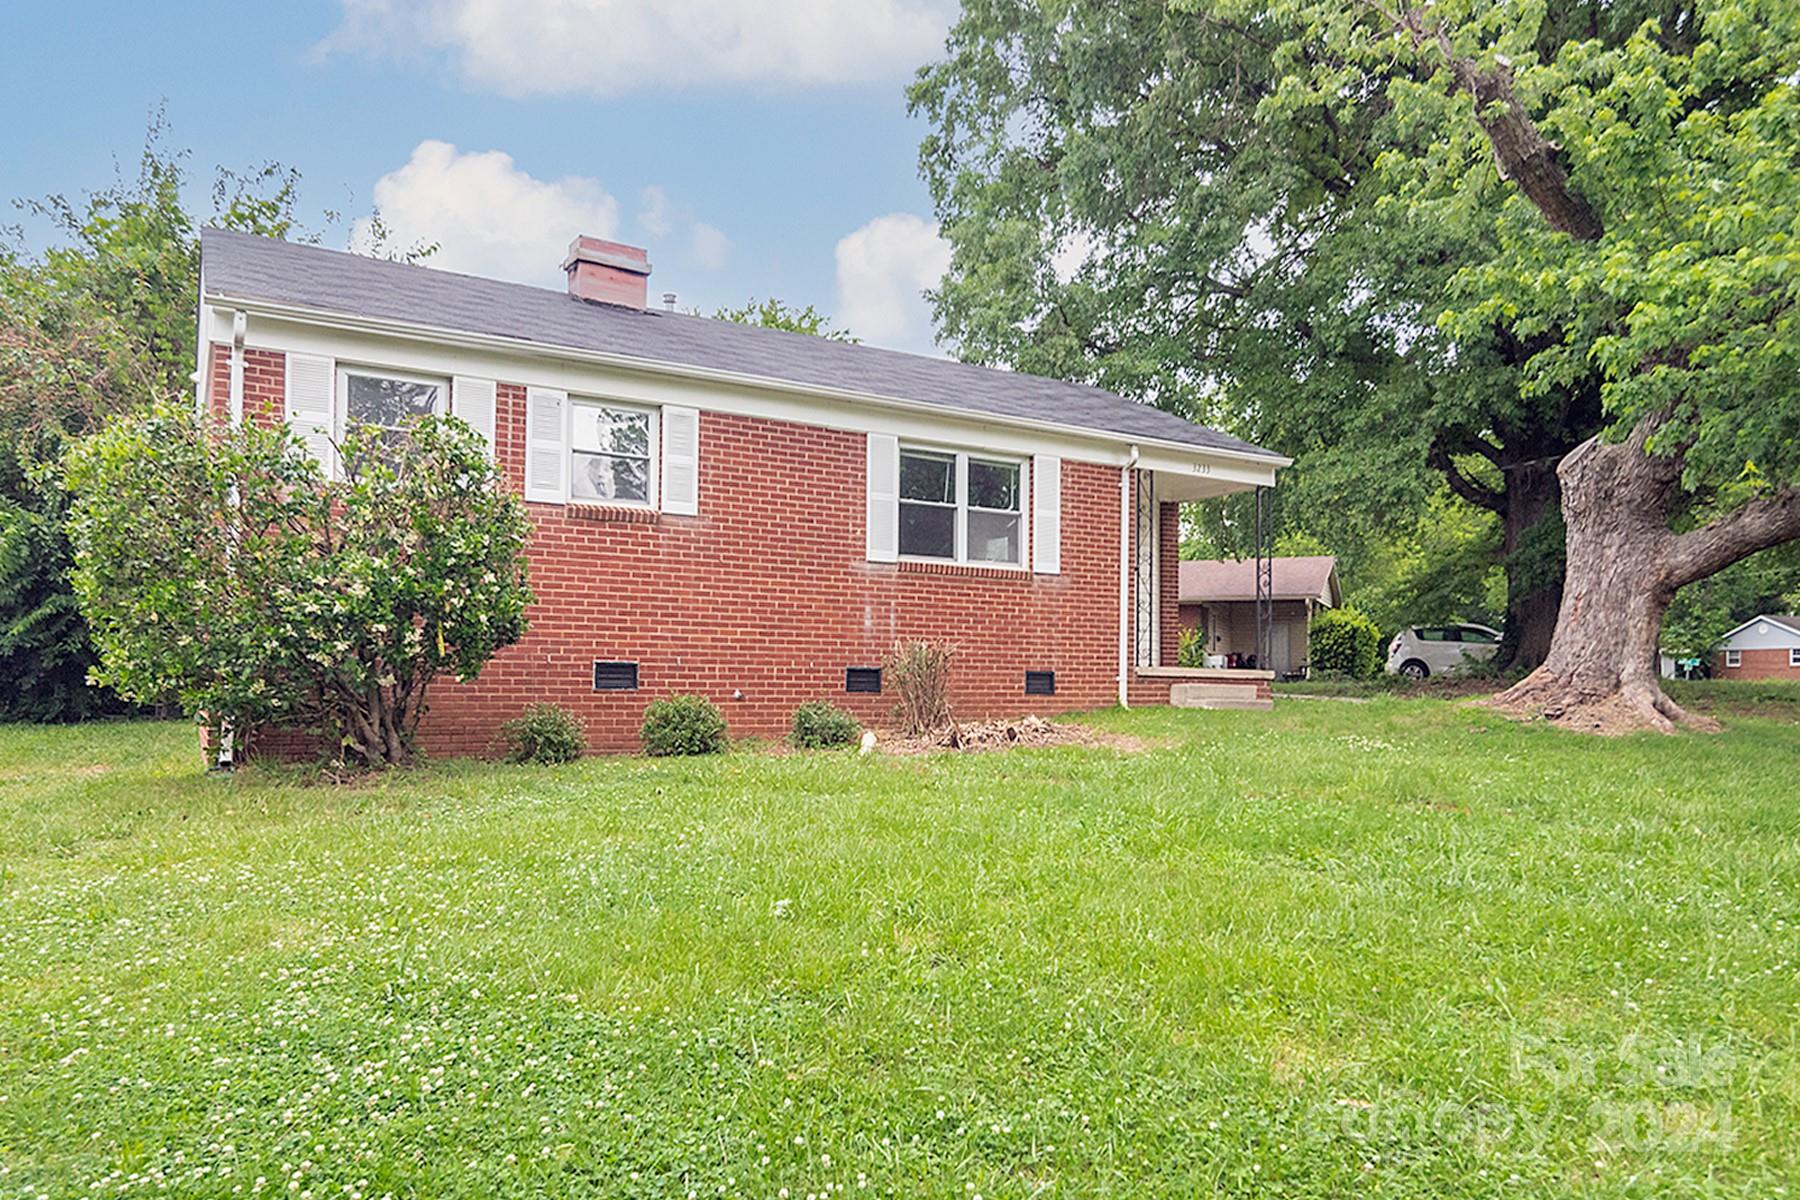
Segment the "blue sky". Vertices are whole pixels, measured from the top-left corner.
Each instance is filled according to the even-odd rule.
[[[870,342],[915,350],[931,347],[928,308],[916,294],[942,271],[945,258],[915,166],[922,125],[907,118],[903,91],[912,71],[939,51],[952,0],[317,0],[276,4],[68,2],[17,7],[0,44],[0,195],[9,199],[93,188],[134,167],[150,111],[166,100],[171,145],[191,149],[195,205],[205,206],[214,165],[244,169],[272,159],[300,170],[304,213],[317,229],[327,208],[345,214],[325,239],[340,247],[356,235],[354,220],[378,204],[400,237],[440,242],[439,266],[560,287],[558,255],[577,232],[612,237],[650,249],[653,294],[675,290],[683,306],[712,307],[768,294],[827,310]]]

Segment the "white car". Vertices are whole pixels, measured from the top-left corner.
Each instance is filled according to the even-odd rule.
[[[1497,651],[1501,636],[1499,631],[1483,625],[1463,624],[1457,625],[1422,626],[1403,629],[1389,644],[1386,672],[1414,679],[1422,679],[1434,674],[1447,673],[1467,661],[1490,659]]]

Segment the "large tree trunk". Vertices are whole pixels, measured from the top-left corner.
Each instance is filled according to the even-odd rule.
[[[1667,534],[1668,460],[1649,459],[1636,439],[1610,446],[1594,439],[1566,457],[1561,468],[1568,554],[1562,601],[1550,649],[1541,667],[1495,700],[1499,706],[1572,726],[1611,732],[1649,727],[1668,730],[1689,717],[1661,691],[1656,657],[1662,617],[1676,590],[1667,581],[1659,550]]]
[[[1495,661],[1500,668],[1531,670],[1542,664],[1549,654],[1563,593],[1563,571],[1560,555],[1548,556],[1532,541],[1544,535],[1544,522],[1558,518],[1561,496],[1555,461],[1542,459],[1503,468],[1504,502],[1501,513],[1503,533],[1502,552],[1507,584],[1507,606],[1502,644]]]
[[[1661,690],[1658,647],[1663,616],[1678,589],[1760,549],[1800,535],[1800,489],[1789,489],[1748,503],[1707,526],[1680,535],[1671,531],[1668,521],[1683,467],[1680,454],[1649,455],[1645,445],[1660,422],[1646,419],[1623,443],[1607,444],[1595,437],[1564,458],[1560,469],[1567,542],[1567,567],[1558,619],[1548,656],[1538,669],[1494,700],[1495,707],[1521,715],[1539,716],[1569,727],[1619,733],[1648,728],[1670,733],[1680,724],[1716,729],[1716,723],[1687,714]]]

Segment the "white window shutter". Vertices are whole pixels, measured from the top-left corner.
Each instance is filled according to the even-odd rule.
[[[303,442],[309,455],[319,462],[327,478],[334,478],[337,472],[337,458],[333,440],[336,381],[335,361],[332,357],[290,353],[286,356],[285,371],[284,416],[290,428]]]
[[[661,491],[661,509],[669,514],[696,515],[698,510],[699,435],[700,413],[691,407],[665,406],[661,411],[662,486]]]
[[[565,473],[567,469],[566,428],[566,394],[558,390],[531,388],[527,392],[525,467],[525,498],[529,501],[563,503],[566,499]]]
[[[1061,459],[1058,455],[1034,455],[1031,472],[1032,484],[1032,530],[1033,570],[1040,574],[1060,574]]]
[[[867,560],[873,562],[895,562],[898,557],[898,486],[899,464],[898,439],[892,435],[869,433],[867,437]]]
[[[458,376],[452,380],[452,414],[472,427],[486,442],[490,459],[494,456],[494,449],[497,397],[497,385],[495,380]]]

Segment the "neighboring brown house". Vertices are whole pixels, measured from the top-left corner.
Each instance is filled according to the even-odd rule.
[[[1722,638],[1713,663],[1714,677],[1732,679],[1790,680],[1800,682],[1800,615],[1776,615],[1764,614],[1744,623]]]
[[[1183,628],[1202,631],[1207,655],[1220,666],[1245,666],[1256,653],[1255,608],[1255,562],[1247,560],[1196,560],[1179,564],[1179,606]],[[1306,669],[1310,626],[1315,611],[1339,606],[1342,601],[1334,556],[1302,556],[1273,559],[1273,616],[1269,664],[1254,664],[1281,674],[1297,673]]]

